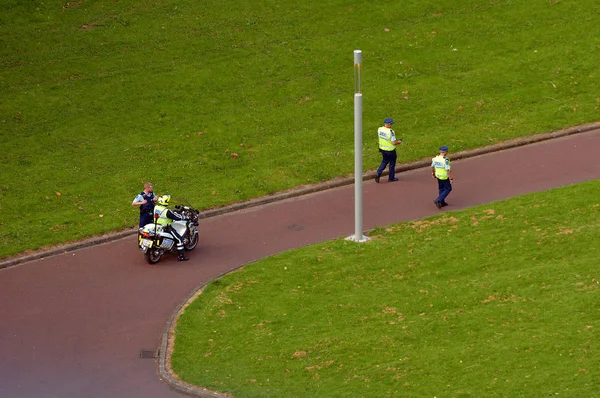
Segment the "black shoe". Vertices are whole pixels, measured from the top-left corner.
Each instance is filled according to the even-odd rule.
[[[444,202],[442,202],[441,204],[441,208],[442,207],[448,206],[448,203]]]
[[[389,179],[389,182],[394,182],[400,180],[397,178],[392,178],[394,179]]]
[[[433,201],[437,208],[440,209],[441,209],[442,205],[442,203],[440,201],[436,200]]]
[[[179,255],[178,257],[178,261],[187,261],[190,259],[188,258],[183,255]]]
[[[379,183],[380,179],[380,175],[378,174],[376,174],[375,179],[376,183]]]

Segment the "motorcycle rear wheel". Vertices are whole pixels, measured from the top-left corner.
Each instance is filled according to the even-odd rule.
[[[151,264],[155,264],[159,262],[161,258],[161,253],[156,250],[148,249],[146,253],[144,253],[145,258],[148,263]]]
[[[199,239],[199,238],[198,234],[193,234],[193,236],[188,244],[185,245],[185,250],[190,251],[194,250],[198,243]]]

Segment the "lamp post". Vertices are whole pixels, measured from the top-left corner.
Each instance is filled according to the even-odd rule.
[[[362,190],[363,177],[362,166],[362,102],[361,79],[362,50],[355,50],[354,53],[354,134],[355,170],[355,231],[354,235],[346,238],[355,242],[364,242],[369,239],[363,233]]]

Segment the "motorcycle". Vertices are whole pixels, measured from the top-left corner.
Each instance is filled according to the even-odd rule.
[[[169,226],[160,225],[155,222],[146,225],[138,231],[138,247],[144,254],[146,261],[150,264],[154,264],[158,263],[163,255],[168,252],[177,253],[176,240],[170,232],[173,228],[182,238],[185,251],[191,251],[195,249],[199,240],[198,230],[199,220],[199,211],[189,206],[178,205],[174,207],[174,212],[181,216],[182,221],[173,221]]]

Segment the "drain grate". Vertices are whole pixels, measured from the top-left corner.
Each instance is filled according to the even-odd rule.
[[[294,231],[300,231],[305,229],[306,228],[302,225],[296,224],[292,224],[287,227],[287,228]]]
[[[158,350],[149,350],[141,349],[140,352],[139,357],[143,359],[154,359],[158,358],[159,355]]]

